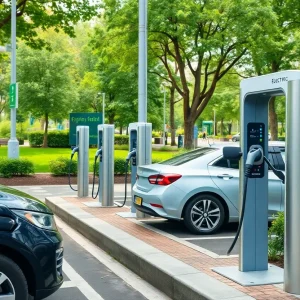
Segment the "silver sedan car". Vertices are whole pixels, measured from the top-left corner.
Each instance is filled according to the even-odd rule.
[[[183,154],[160,163],[137,167],[137,181],[133,188],[133,193],[134,205],[136,209],[150,215],[175,220],[183,220],[186,226],[192,233],[199,234],[211,234],[216,232],[225,224],[229,222],[237,222],[239,218],[238,204],[239,198],[239,160],[227,160],[222,155],[222,149],[208,147],[204,147]],[[278,211],[282,211],[284,207],[284,185],[270,169],[268,174],[269,182],[269,214],[270,220]],[[274,146],[270,146],[268,155],[269,159],[275,168],[284,171],[285,166],[284,161],[284,147]]]

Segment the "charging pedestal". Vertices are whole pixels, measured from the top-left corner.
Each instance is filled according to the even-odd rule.
[[[152,164],[152,123],[137,122],[135,123],[129,123],[129,152],[136,150],[136,156],[131,159],[131,200],[133,204],[134,199],[133,198],[132,189],[136,181],[137,171],[137,167],[143,165]],[[125,218],[144,218],[147,216],[144,213],[137,211],[133,205],[131,205],[131,212],[122,212],[117,214]]]
[[[114,207],[114,133],[115,129],[114,125],[102,124],[98,126],[98,150],[101,149],[102,151],[99,161],[99,202],[85,202],[84,204],[90,207]]]
[[[300,237],[299,233],[300,221],[299,181],[300,177],[300,129],[300,71],[285,71],[247,79],[241,82],[240,112],[241,118],[241,147],[243,155],[240,165],[240,209],[243,197],[245,163],[250,146],[258,143],[263,149],[265,154],[268,153],[268,103],[272,96],[285,95],[287,107],[286,120],[286,170],[285,193],[285,246],[284,271],[280,268],[268,264],[268,168],[265,164],[254,170],[254,176],[248,180],[248,185],[244,219],[240,239],[239,267],[219,267],[212,270],[244,286],[280,283],[284,281],[284,290],[289,293],[300,294]]]
[[[79,148],[78,153],[78,168],[77,177],[78,189],[77,193],[78,197],[82,198],[83,197],[88,197],[89,191],[89,127],[87,126],[77,126],[76,129],[76,146]]]

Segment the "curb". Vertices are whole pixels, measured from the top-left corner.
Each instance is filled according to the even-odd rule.
[[[146,281],[160,290],[172,299],[177,300],[244,300],[252,300],[253,298],[231,287],[179,260],[161,251],[100,219],[59,197],[46,197],[46,203],[58,217],[102,249],[114,258]]]

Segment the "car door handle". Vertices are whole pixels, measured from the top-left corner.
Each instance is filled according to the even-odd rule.
[[[221,178],[225,180],[228,180],[233,178],[233,176],[228,174],[220,174],[216,176],[219,178]]]

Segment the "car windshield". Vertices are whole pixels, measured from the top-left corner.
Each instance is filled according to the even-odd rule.
[[[167,160],[160,162],[160,164],[177,166],[188,162],[195,159],[199,157],[207,154],[214,151],[219,150],[216,148],[203,147],[205,148],[200,148],[177,156]]]

